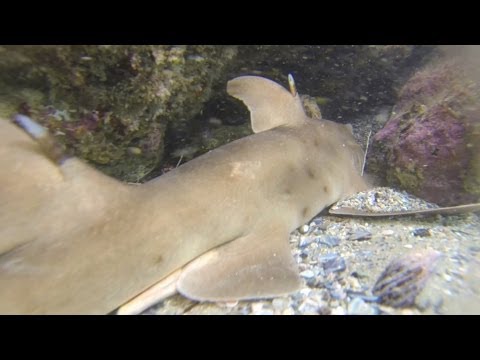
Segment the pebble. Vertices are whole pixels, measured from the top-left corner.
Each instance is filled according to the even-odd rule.
[[[344,308],[340,306],[333,308],[331,312],[331,315],[346,315],[346,312]]]
[[[372,235],[369,231],[362,229],[358,229],[360,230],[356,230],[349,238],[349,240],[354,241],[363,241],[371,239]]]
[[[303,248],[311,244],[314,240],[314,238],[310,236],[301,236],[300,238],[299,245],[302,249]]]
[[[346,268],[346,264],[344,259],[339,255],[335,253],[331,253],[333,254],[329,254],[319,257],[318,260],[319,264],[321,265],[326,274],[328,274],[334,272],[341,272],[345,270]]]
[[[319,217],[317,218],[315,218],[310,224],[310,226],[314,227],[316,229],[324,231],[328,228],[328,226],[323,219],[324,218]]]
[[[301,314],[306,315],[317,315],[320,307],[318,302],[313,299],[308,298],[302,302],[298,308],[298,310]]]
[[[480,246],[470,246],[468,249],[469,251],[477,253],[478,252],[480,252]]]
[[[305,225],[307,224],[303,225],[300,228],[299,226],[298,232],[299,230],[300,234],[304,234],[308,233],[309,229],[310,229],[309,225]]]
[[[382,231],[382,235],[386,236],[390,236],[394,234],[395,232],[393,230],[389,229]]]
[[[357,278],[353,276],[349,276],[347,281],[348,281],[350,289],[354,290],[358,290],[362,288],[361,287],[360,283]]]
[[[135,155],[140,155],[142,154],[142,150],[140,148],[136,147],[128,147],[127,150],[130,154]]]
[[[238,301],[231,301],[229,302],[225,302],[223,303],[226,308],[232,308],[238,305]]]
[[[276,298],[272,300],[272,305],[274,309],[274,310],[281,311],[282,311],[288,308],[291,304],[291,300],[287,298]]]
[[[347,294],[342,287],[338,289],[334,290],[330,292],[330,295],[332,299],[341,300],[343,300],[347,298]]]
[[[336,236],[326,235],[317,238],[318,243],[326,245],[329,247],[335,247],[339,245],[340,243],[340,238]]]
[[[306,279],[311,279],[315,277],[315,273],[311,270],[305,270],[300,273],[300,276]]]
[[[283,311],[282,314],[283,315],[295,315],[295,310],[291,307],[289,307]]]
[[[274,315],[274,311],[271,309],[266,309],[262,310],[258,312],[251,314],[254,315]]]
[[[251,304],[251,309],[253,313],[256,313],[262,311],[263,307],[264,304],[259,302],[255,302]]]
[[[349,303],[348,307],[347,312],[350,315],[377,315],[378,313],[378,309],[371,305],[366,303],[365,301],[358,297],[356,297]]]
[[[342,300],[346,298],[347,296],[347,294],[343,286],[341,286],[338,282],[334,282],[329,288],[330,292],[329,293],[331,298],[337,300]]]
[[[423,228],[418,228],[414,230],[413,230],[412,234],[417,237],[426,237],[431,236],[431,233],[429,229]]]
[[[445,281],[450,282],[453,280],[452,276],[449,275],[445,273],[444,275],[443,273],[443,277]]]

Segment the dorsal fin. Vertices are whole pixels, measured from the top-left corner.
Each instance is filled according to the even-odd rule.
[[[256,133],[274,128],[281,125],[295,125],[303,123],[306,117],[299,95],[293,95],[283,87],[275,82],[262,77],[252,76],[242,76],[229,81],[227,85],[227,92],[232,96],[243,101],[248,108],[251,114],[251,123],[253,131]]]

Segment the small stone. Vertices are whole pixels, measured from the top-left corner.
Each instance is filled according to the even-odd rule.
[[[339,306],[337,307],[333,309],[332,308],[331,315],[345,315],[346,313],[345,309],[343,307]]]
[[[480,252],[480,246],[470,246],[468,249],[469,251],[477,253],[478,252]]]
[[[347,297],[347,295],[345,291],[341,288],[339,289],[337,289],[330,292],[330,295],[332,299],[343,300]]]
[[[415,315],[420,315],[420,312],[416,309],[401,309],[400,311],[400,315],[406,315],[410,316]]]
[[[255,315],[274,315],[274,311],[271,309],[264,309],[254,314]]]
[[[371,259],[373,255],[373,252],[368,250],[362,250],[364,251],[360,251],[357,253],[357,257],[359,261],[367,261]]]
[[[290,300],[286,298],[276,298],[272,300],[272,305],[274,309],[274,310],[281,311],[282,311],[289,307],[290,305]]]
[[[251,306],[252,313],[256,313],[261,311],[263,308],[263,303],[259,302],[254,302],[256,303],[252,303]]]
[[[349,240],[354,241],[363,241],[371,239],[372,235],[369,231],[362,229],[358,229],[360,230],[356,230],[349,238]]]
[[[315,300],[308,298],[306,300],[302,302],[298,308],[298,310],[301,314],[306,315],[317,315],[318,313],[319,305]]]
[[[299,227],[298,231],[302,234],[306,234],[309,230],[310,229],[309,225],[305,224],[306,225],[301,225],[303,226]]]
[[[329,247],[335,247],[339,245],[340,243],[340,238],[339,238],[335,236],[326,235],[317,238],[317,241],[321,244],[327,245]]]
[[[128,147],[127,150],[130,154],[135,155],[140,155],[142,154],[142,150],[140,148],[136,147]]]
[[[232,308],[238,305],[238,301],[231,301],[229,302],[224,302],[225,307],[230,308]]]
[[[342,286],[337,282],[335,282],[328,287],[329,293],[331,298],[337,300],[342,300],[346,298],[348,296],[347,295]]]
[[[315,227],[320,230],[326,230],[327,228],[327,226],[322,218],[316,218],[309,224],[313,227]]]
[[[299,247],[303,248],[311,244],[314,240],[314,238],[313,237],[305,236],[301,236],[299,243]]]
[[[305,298],[309,296],[312,290],[308,288],[304,288],[302,289],[297,293],[301,298]]]
[[[345,270],[346,268],[345,260],[339,255],[335,253],[331,254],[328,254],[324,256],[319,257],[318,260],[319,264],[323,267],[324,272],[327,274],[335,272],[341,272]]]
[[[295,310],[291,307],[289,307],[283,311],[282,314],[283,315],[295,315]]]
[[[431,233],[429,229],[423,228],[419,228],[414,230],[413,230],[412,234],[417,237],[427,237],[431,236]]]
[[[386,236],[390,236],[394,234],[395,232],[393,230],[389,229],[382,231],[382,235]]]
[[[350,289],[355,290],[361,289],[361,287],[360,283],[356,277],[350,276],[347,281],[348,281],[350,288]]]
[[[350,315],[377,315],[378,313],[378,309],[369,304],[368,304],[360,298],[356,297],[349,303],[348,307],[347,312]]]
[[[452,276],[449,275],[445,273],[444,275],[443,273],[443,277],[445,281],[450,282],[453,280]]]
[[[305,270],[300,273],[300,277],[301,276],[306,279],[311,279],[315,277],[315,273],[311,270]]]

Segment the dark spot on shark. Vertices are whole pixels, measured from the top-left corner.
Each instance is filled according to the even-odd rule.
[[[155,265],[157,265],[161,264],[164,260],[163,256],[161,255],[160,255],[156,257],[155,262],[154,260]]]
[[[326,193],[330,192],[329,191],[328,186],[324,185],[326,186],[323,186],[323,191]]]
[[[319,140],[315,138],[314,141],[314,145],[317,149],[320,145],[320,141]]]
[[[311,179],[315,179],[316,177],[314,172],[312,168],[308,167],[306,167],[306,172],[309,178]]]
[[[302,217],[305,217],[309,212],[309,207],[304,207],[302,210]]]

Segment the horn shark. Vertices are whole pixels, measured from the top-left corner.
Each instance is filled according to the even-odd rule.
[[[121,307],[118,313],[137,313],[176,291],[191,299],[202,301],[224,301],[273,297],[288,294],[300,288],[301,282],[288,242],[290,233],[330,205],[369,186],[361,175],[364,152],[354,139],[351,127],[326,120],[307,118],[291,77],[289,79],[290,91],[267,78],[243,75],[228,82],[227,90],[230,95],[242,101],[250,111],[253,134],[220,147],[186,163],[159,177],[139,186],[129,185],[108,177],[77,158],[61,156],[47,130],[23,115],[14,119],[26,132],[8,121],[0,120],[0,289],[0,314],[105,314]]]

